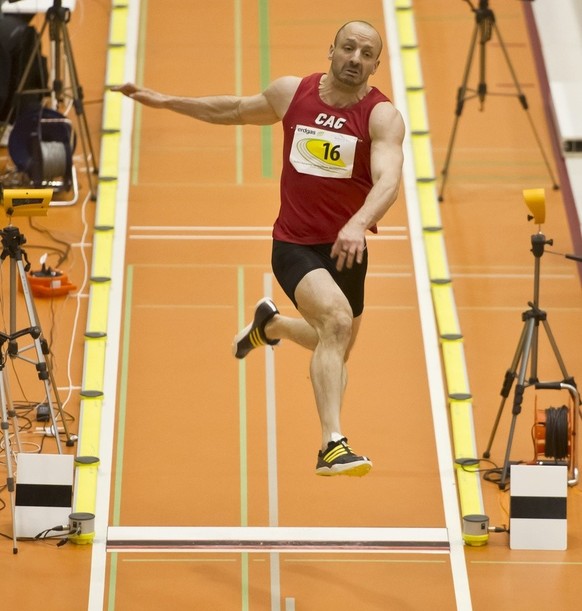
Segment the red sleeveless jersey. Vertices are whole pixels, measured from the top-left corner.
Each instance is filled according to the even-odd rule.
[[[319,95],[319,85],[322,72],[303,78],[282,121],[284,133],[282,174],[281,179],[281,202],[279,215],[274,225],[273,237],[278,240],[300,244],[334,243],[339,231],[362,205],[373,184],[370,163],[371,142],[368,125],[370,113],[376,104],[390,100],[374,86],[362,100],[347,108],[335,108],[323,102]]]

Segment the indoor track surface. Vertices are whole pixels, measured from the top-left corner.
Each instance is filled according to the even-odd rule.
[[[508,532],[489,533],[483,546],[466,545],[463,516],[484,513],[493,527],[509,526],[510,486],[498,486],[512,419],[511,398],[502,412],[488,460],[473,461],[465,470],[456,459],[481,458],[489,443],[506,370],[511,367],[534,289],[533,234],[546,235],[556,253],[573,253],[581,238],[572,230],[564,191],[551,188],[562,176],[552,145],[524,2],[493,1],[498,29],[485,46],[487,93],[483,102],[471,95],[460,118],[454,146],[449,147],[458,87],[462,82],[475,21],[469,3],[456,0],[279,1],[77,0],[70,28],[99,164],[96,202],[90,201],[82,157],[75,157],[81,176],[80,200],[33,223],[49,227],[74,247],[65,266],[81,295],[38,304],[47,337],[50,328],[58,383],[69,402],[78,443],[64,451],[99,458],[98,466],[77,466],[74,510],[95,513],[95,537],[90,545],[22,540],[15,556],[9,537],[0,541],[0,608],[54,611],[322,611],[336,607],[361,611],[577,610],[582,596],[582,499],[577,484],[568,488],[568,550],[511,550]],[[309,376],[309,351],[285,341],[236,361],[231,352],[232,336],[252,318],[256,301],[269,294],[284,315],[297,315],[270,270],[271,227],[278,211],[281,127],[210,126],[179,115],[139,106],[108,88],[127,81],[185,96],[258,93],[275,77],[328,71],[327,52],[340,25],[355,18],[374,23],[385,41],[380,67],[370,81],[392,98],[407,122],[404,176],[399,198],[368,242],[370,261],[363,324],[351,357],[342,426],[354,450],[372,457],[374,468],[365,478],[315,477],[320,431]],[[570,376],[581,376],[582,304],[578,264],[548,251],[540,260],[540,301]],[[537,409],[569,402],[568,392],[527,388],[510,447],[512,463],[534,459],[531,431]],[[542,325],[537,363],[541,381],[564,379]],[[545,188],[546,220],[540,227],[529,221],[523,189]],[[504,48],[530,106],[526,112],[519,103]],[[34,227],[22,225],[31,245],[47,239]],[[8,506],[0,512],[2,533],[13,530]],[[468,87],[477,83],[478,49]],[[439,174],[451,152],[446,185]],[[42,450],[54,453],[54,438]],[[38,251],[28,251],[35,268]]]

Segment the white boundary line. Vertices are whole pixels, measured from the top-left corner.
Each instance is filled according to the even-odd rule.
[[[102,611],[104,607],[104,599],[106,580],[106,547],[111,491],[111,480],[117,396],[118,367],[120,348],[122,306],[124,285],[127,215],[131,160],[131,144],[133,121],[133,102],[123,96],[122,101],[122,122],[123,128],[120,133],[115,220],[115,229],[112,249],[112,260],[116,262],[112,268],[107,327],[107,340],[105,360],[104,391],[99,450],[100,465],[97,478],[95,513],[95,536],[92,546],[92,553],[88,605],[88,611]],[[139,2],[128,2],[127,33],[124,74],[126,82],[135,82],[139,25]]]
[[[263,231],[271,233],[273,229],[272,225],[266,226],[188,226],[186,225],[182,226],[132,225],[129,228],[130,231],[142,231],[146,232],[151,231],[191,231],[210,232],[214,231],[219,232],[242,231],[246,232]],[[401,226],[378,227],[379,233],[392,232],[407,232],[409,228]],[[375,236],[367,236],[372,238]]]
[[[268,348],[265,352],[266,415],[267,441],[268,496],[268,503],[269,527],[279,527],[278,482],[277,429],[277,420],[275,380],[275,357],[274,350]],[[281,594],[280,571],[280,555],[272,552],[269,557],[270,569],[270,589],[271,611],[280,611]],[[264,273],[263,278],[263,293],[265,297],[273,298],[272,273]]]
[[[271,235],[258,236],[256,235],[219,235],[215,236],[209,235],[165,235],[130,235],[129,240],[144,240],[153,241],[157,240],[178,241],[266,241],[272,241]],[[404,241],[408,239],[406,236],[376,236],[367,239],[370,241]]]
[[[450,558],[457,605],[457,610],[470,611],[472,607],[458,504],[456,483],[452,458],[446,398],[439,349],[438,335],[434,315],[417,192],[413,153],[410,133],[407,132],[404,144],[404,171],[403,180],[410,230],[410,237],[416,280],[427,373],[431,400],[446,525],[449,532],[451,548]],[[403,116],[406,126],[408,123],[407,101],[400,50],[396,11],[394,0],[383,0],[385,27],[387,34],[391,66],[392,84],[395,103]]]

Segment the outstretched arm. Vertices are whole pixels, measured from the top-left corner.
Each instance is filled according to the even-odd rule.
[[[170,110],[205,122],[226,125],[239,125],[243,124],[266,125],[273,124],[280,120],[285,113],[300,81],[297,77],[283,77],[274,81],[262,93],[250,96],[240,96],[222,95],[202,97],[183,97],[164,94],[147,88],[142,88],[130,83],[119,86],[112,87],[112,91],[118,91],[136,101],[149,107]]]
[[[400,182],[403,160],[402,146],[405,130],[404,123],[400,114],[391,103],[381,103],[374,108],[370,117],[370,133],[372,138],[371,151],[371,167],[373,186],[362,206],[340,231],[331,251],[332,257],[337,257],[337,267],[341,270],[345,264],[350,269],[354,262],[362,263],[365,246],[365,232],[384,216],[397,198]]]

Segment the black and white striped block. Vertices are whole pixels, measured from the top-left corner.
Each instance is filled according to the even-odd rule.
[[[17,538],[33,538],[44,531],[57,526],[68,526],[72,506],[74,467],[74,459],[73,455],[49,454],[35,454],[19,453],[17,458],[14,530]]]
[[[560,465],[512,465],[510,477],[510,548],[524,550],[565,550],[567,546],[567,500],[568,478],[567,467]]]

